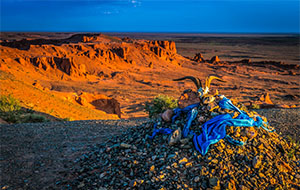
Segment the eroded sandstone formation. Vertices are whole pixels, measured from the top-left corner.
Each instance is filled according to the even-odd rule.
[[[152,65],[157,62],[164,65],[168,63],[175,65],[181,65],[177,58],[178,57],[175,42],[169,41],[153,41],[135,40],[124,38],[123,41],[121,39],[113,37],[108,38],[107,36],[101,34],[97,35],[93,34],[76,34],[67,39],[59,40],[27,40],[8,42],[2,42],[1,45],[20,48],[22,46],[26,45],[28,49],[27,51],[40,51],[44,55],[32,56],[21,56],[14,59],[21,65],[31,64],[44,71],[55,70],[59,70],[68,75],[74,77],[84,76],[87,74],[97,74],[101,72],[97,70],[96,64],[104,64],[108,65],[113,64],[127,64],[136,65],[137,63],[142,64],[146,67],[149,67],[149,62],[152,62]]]
[[[194,58],[184,57],[177,54],[175,43],[170,41],[153,41],[138,39],[120,38],[96,34],[77,34],[65,39],[24,39],[19,41],[7,40],[0,41],[0,66],[2,78],[11,79],[1,83],[3,89],[14,94],[15,89],[24,89],[29,86],[35,89],[39,88],[43,91],[47,86],[48,92],[42,95],[59,92],[58,96],[65,96],[61,93],[77,93],[82,91],[91,93],[96,92],[107,95],[121,102],[123,111],[131,117],[138,112],[142,112],[137,105],[148,98],[152,97],[155,93],[159,93],[163,90],[172,95],[176,93],[176,89],[180,89],[189,83],[183,83],[173,84],[172,78],[188,75],[201,76],[212,74],[216,71],[228,81],[227,85],[221,85],[219,90],[226,95],[231,94],[233,90],[238,94],[244,93],[243,97],[252,97],[261,92],[267,90],[274,99],[274,104],[278,104],[279,98],[291,105],[300,98],[297,94],[298,86],[299,65],[273,61],[249,60],[251,59],[224,61],[225,56],[219,52],[222,61],[217,57],[210,59],[212,55],[206,51],[196,54]],[[73,103],[99,111],[89,101],[85,102],[84,97],[75,100],[71,98]],[[40,79],[41,89],[38,84],[32,85],[36,79]],[[17,78],[22,83],[14,83],[13,78]],[[41,107],[40,98],[34,104]],[[58,115],[65,116],[64,108]],[[23,99],[23,92],[21,92],[18,98]],[[46,104],[44,111],[50,110]],[[86,118],[91,118],[90,114],[85,114]],[[134,87],[133,93],[128,91]],[[92,100],[104,99],[96,97]],[[287,85],[292,87],[282,89]],[[48,96],[44,101],[49,100]],[[17,87],[9,88],[14,85]]]
[[[116,99],[112,98],[110,99],[97,99],[91,102],[92,105],[96,107],[96,109],[98,109],[107,112],[105,113],[115,114],[119,116],[120,119],[121,117],[121,113],[120,104]]]
[[[118,115],[119,118],[121,118],[121,114],[120,103],[114,98],[110,98],[104,95],[100,94],[92,94],[84,92],[81,93],[75,97],[75,101],[82,106],[92,108],[103,111],[109,114],[114,114]]]
[[[192,60],[196,62],[201,63],[205,61],[203,55],[201,53],[197,53]]]
[[[30,58],[30,62],[35,66],[46,71],[48,71],[51,69],[58,69],[67,74],[70,76],[84,76],[82,75],[86,74],[86,68],[84,64],[77,64],[74,62],[74,58],[58,57],[32,57],[34,58]],[[23,57],[18,59],[22,61],[20,62],[24,62],[23,59],[24,61]]]
[[[221,61],[218,56],[213,56],[210,61],[212,63],[217,63]]]

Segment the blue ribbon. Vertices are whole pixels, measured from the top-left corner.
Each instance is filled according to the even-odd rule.
[[[219,107],[223,109],[226,109],[236,111],[240,113],[242,113],[242,111],[232,104],[231,100],[226,98],[225,96],[223,99],[219,101]]]
[[[184,125],[183,134],[183,138],[185,138],[189,135],[190,131],[189,129],[192,123],[192,122],[196,117],[198,113],[198,110],[194,108],[188,112],[188,120],[186,124]],[[192,134],[194,133],[191,130]]]
[[[183,113],[187,113],[189,112],[194,108],[199,106],[201,104],[199,103],[195,103],[197,104],[193,104],[186,107],[182,109],[178,108],[176,108],[173,110],[174,114],[174,116],[172,118],[172,123],[174,123],[177,118]]]
[[[250,127],[254,126],[261,127],[269,132],[273,132],[275,130],[270,130],[263,125],[268,123],[263,121],[261,117],[257,116],[256,121],[248,116],[247,113],[242,111],[232,104],[230,100],[225,97],[218,103],[221,108],[236,111],[240,113],[237,117],[233,119],[231,114],[227,114],[219,115],[211,119],[202,125],[202,132],[200,135],[196,135],[194,132],[189,129],[193,121],[196,117],[198,113],[197,109],[200,103],[194,104],[186,107],[182,109],[178,108],[173,110],[175,115],[172,118],[172,123],[174,123],[177,118],[183,113],[188,113],[188,122],[184,125],[183,134],[184,138],[188,136],[189,134],[193,135],[193,142],[196,149],[198,151],[203,155],[205,155],[209,149],[209,146],[218,142],[224,138],[229,142],[233,144],[241,146],[245,143],[234,139],[228,135],[226,135],[226,126],[232,126],[239,127],[237,126]],[[157,129],[157,124],[154,125],[154,130],[151,137],[152,140],[157,133],[167,134],[171,134],[173,130],[168,128],[163,128]]]
[[[240,141],[235,140],[228,136],[226,137],[226,130],[226,126],[232,126],[239,127],[237,126],[250,127],[254,126],[258,127],[262,125],[262,123],[260,119],[256,121],[255,121],[247,115],[243,113],[233,120],[231,115],[227,114],[219,115],[211,119],[202,125],[202,133],[199,135],[194,135],[193,140],[195,147],[202,155],[206,154],[208,150],[210,145],[216,143],[222,139],[225,138],[230,142],[237,145],[243,145],[244,143]]]
[[[175,115],[172,118],[172,123],[174,123],[177,118],[183,113],[188,113],[188,121],[185,125],[183,131],[183,137],[186,137],[189,133],[190,132],[189,129],[192,123],[192,122],[196,117],[198,112],[197,109],[193,109],[193,108],[197,108],[200,104],[201,103],[197,103],[188,106],[182,109],[178,108],[175,108],[173,111]],[[158,133],[165,134],[170,134],[174,131],[171,129],[167,128],[163,128],[157,129],[157,124],[158,123],[154,124],[154,129],[152,135],[148,138],[153,139]]]
[[[153,135],[148,138],[153,139],[155,137],[157,133],[166,134],[171,134],[172,133],[172,129],[167,128],[163,128],[157,129],[157,123],[154,124],[154,129],[152,134]]]

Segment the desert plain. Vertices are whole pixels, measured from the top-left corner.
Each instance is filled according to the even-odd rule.
[[[299,107],[299,35],[219,34],[133,33],[18,33],[1,32],[0,50],[1,94],[7,95],[12,94],[20,101],[23,107],[48,115],[52,118],[75,120],[131,118],[146,117],[144,109],[145,102],[160,94],[166,95],[178,98],[184,89],[195,89],[194,84],[188,80],[176,82],[172,80],[188,75],[198,77],[204,81],[205,77],[212,75],[220,76],[226,83],[216,81],[212,83],[211,93],[218,89],[219,93],[229,98],[235,98],[249,107],[260,104],[260,108],[270,108],[274,107],[289,108]]]

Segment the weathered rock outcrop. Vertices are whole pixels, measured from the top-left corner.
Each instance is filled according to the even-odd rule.
[[[56,63],[55,62],[54,57],[32,57],[34,58],[30,58],[30,62],[35,66],[46,71],[47,71],[51,68],[56,69],[57,67]]]
[[[120,104],[116,99],[112,98],[113,99],[98,99],[91,102],[92,105],[96,107],[96,109],[98,109],[110,114],[115,114],[119,116],[120,119],[121,117],[121,113]]]
[[[176,54],[177,53],[176,46],[174,41],[158,41],[154,40],[156,41],[150,41],[150,45],[151,44],[155,46],[159,46],[169,51],[173,54]]]
[[[89,33],[87,34],[77,34],[73,35],[69,38],[64,40],[66,42],[82,42],[86,43],[93,42],[101,42],[114,40],[116,41],[120,41],[122,40],[116,37],[110,37],[100,33]]]
[[[110,50],[99,50],[97,55],[96,53],[97,56],[105,60],[104,61],[104,62],[113,61],[115,61],[118,57],[118,55]]]
[[[82,92],[77,96],[75,97],[75,101],[82,106],[100,110],[105,112],[109,114],[114,114],[118,115],[119,118],[121,118],[121,113],[120,104],[116,99],[107,97],[107,96],[100,94],[92,94],[84,92]]]
[[[201,63],[205,61],[203,55],[201,53],[197,53],[192,60],[196,62]]]
[[[168,52],[167,52],[163,49],[161,47],[155,46],[153,47],[151,47],[150,50],[156,55],[160,58],[164,60],[167,60]]]
[[[26,57],[25,58],[19,57],[14,60],[16,61],[20,64],[24,66],[28,64],[29,62],[30,64],[30,58]]]
[[[221,61],[218,56],[213,56],[210,61],[212,63],[217,63]]]
[[[30,62],[35,66],[46,71],[50,70],[51,68],[54,69],[58,69],[67,74],[70,76],[81,76],[85,74],[86,74],[86,69],[85,65],[81,64],[75,64],[73,58],[57,57],[32,57],[34,58],[30,58]]]
[[[121,47],[117,49],[114,49],[114,50],[118,56],[126,60],[129,53],[130,48],[128,47]]]

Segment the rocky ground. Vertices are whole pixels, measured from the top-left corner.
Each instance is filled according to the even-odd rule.
[[[89,147],[98,143],[102,143],[110,139],[112,136],[121,134],[121,132],[132,126],[137,126],[144,122],[144,120],[130,120],[108,121],[102,121],[84,121],[60,122],[8,125],[0,125],[1,152],[0,161],[1,174],[0,185],[1,189],[49,189],[51,186],[55,188],[56,180],[61,177],[61,173],[69,170],[68,166],[82,155],[88,152]]]
[[[152,143],[145,139],[146,135],[152,135],[152,124],[144,124],[147,120],[94,121],[85,121],[8,125],[1,125],[1,189],[97,189],[106,188],[111,189],[142,188],[146,189],[153,188],[196,188],[200,189],[211,188],[237,188],[242,189],[262,187],[277,188],[275,187],[299,188],[300,173],[299,168],[299,150],[294,150],[294,155],[290,155],[295,143],[290,140],[286,142],[281,138],[291,134],[299,141],[299,109],[265,109],[257,112],[268,117],[270,122],[282,136],[275,133],[270,135],[261,129],[256,137],[243,147],[238,147],[230,144],[223,140],[212,146],[207,155],[203,156],[197,154],[189,143],[170,147],[167,143],[167,136],[158,135]]]

